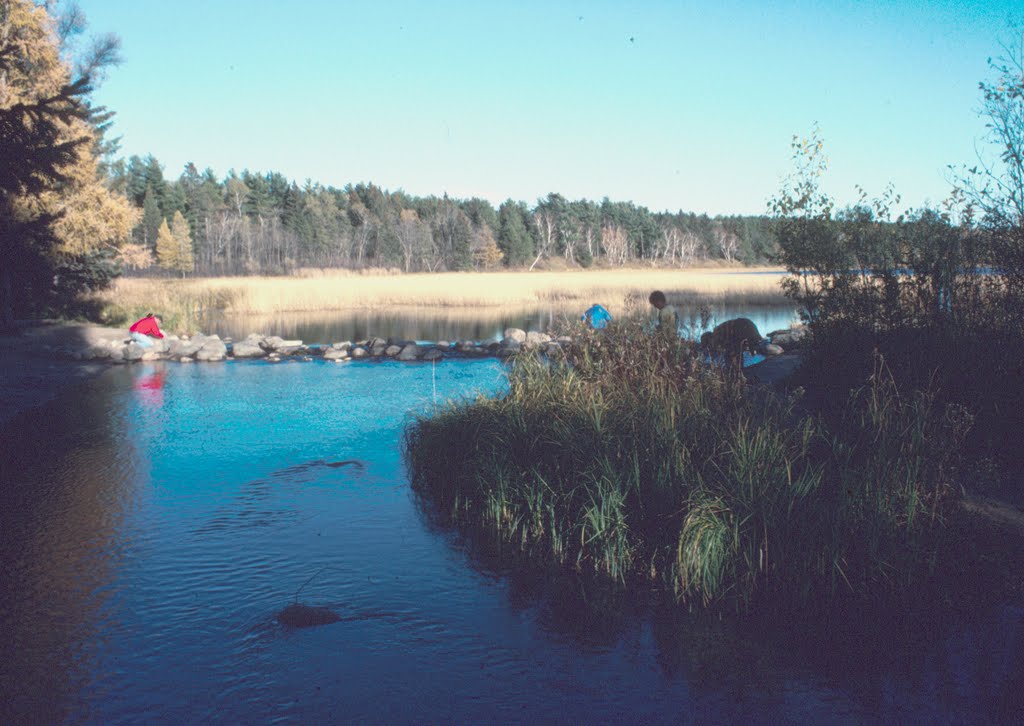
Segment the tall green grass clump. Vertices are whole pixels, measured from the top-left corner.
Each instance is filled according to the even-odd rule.
[[[479,536],[497,538],[543,563],[558,563],[624,584],[650,583],[689,603],[730,604],[743,610],[767,599],[807,604],[849,594],[865,596],[904,588],[934,567],[935,542],[950,502],[958,448],[970,421],[960,409],[939,410],[927,394],[899,395],[883,365],[869,384],[849,397],[840,416],[830,424],[802,408],[800,394],[786,396],[744,384],[740,377],[701,362],[689,342],[643,331],[639,324],[627,320],[598,333],[580,330],[563,363],[523,354],[510,365],[508,393],[448,405],[413,422],[406,431],[405,452],[416,493],[447,522]]]

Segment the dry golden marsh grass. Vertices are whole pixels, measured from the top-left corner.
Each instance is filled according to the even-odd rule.
[[[505,307],[550,302],[600,302],[613,311],[644,303],[651,290],[662,289],[671,299],[692,296],[732,295],[781,297],[779,284],[786,272],[772,268],[717,268],[676,270],[636,269],[522,272],[371,274],[342,271],[307,271],[292,277],[258,277],[171,279],[122,278],[100,296],[104,302],[129,310],[142,309],[174,310],[219,309],[227,313],[264,314],[361,309],[369,310],[400,306],[451,308]]]

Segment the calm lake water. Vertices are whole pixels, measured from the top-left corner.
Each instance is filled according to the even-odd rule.
[[[373,336],[391,336],[424,341],[470,339],[479,341],[499,339],[507,327],[549,332],[568,321],[577,321],[588,306],[551,303],[530,306],[452,309],[397,307],[384,311],[351,311],[265,315],[214,315],[203,322],[203,331],[240,339],[251,333],[275,334],[288,339],[300,339],[307,343],[326,343],[363,340]],[[797,318],[796,308],[780,295],[776,298],[753,303],[743,299],[728,300],[712,297],[701,299],[690,298],[678,305],[683,333],[699,338],[702,306],[710,313],[710,327],[734,317],[749,317],[763,334],[789,327]],[[612,306],[612,314],[621,314],[620,310]]]
[[[928,621],[896,613],[880,622],[734,622],[664,609],[638,594],[616,595],[567,575],[547,576],[517,570],[434,525],[410,490],[399,449],[407,417],[448,398],[503,390],[505,378],[498,362],[447,360],[440,364],[231,362],[220,364],[143,364],[113,369],[48,406],[17,418],[4,432],[0,478],[0,723],[474,722],[478,721],[679,723],[684,722],[1000,723],[1018,719],[1024,672],[1024,610],[1018,602]],[[301,630],[278,625],[274,615],[296,599],[337,611],[340,622]]]

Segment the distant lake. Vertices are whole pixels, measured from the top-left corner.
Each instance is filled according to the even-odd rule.
[[[566,572],[533,572],[436,525],[411,490],[399,448],[408,417],[454,397],[501,392],[508,383],[497,360],[449,360],[433,365],[394,362],[149,364],[118,367],[0,429],[0,723],[340,723],[484,722],[765,723],[1019,723],[1019,696],[1024,677],[1024,603],[1014,603],[924,618],[910,612],[805,621],[705,617],[653,602],[643,593],[619,593]],[[277,623],[275,615],[293,601],[330,608],[340,619],[329,625],[298,630]],[[391,328],[371,317],[366,332],[453,337],[491,328]],[[306,338],[361,337],[356,328],[303,328],[277,330]]]
[[[275,334],[288,339],[300,339],[307,343],[325,343],[360,340],[375,336],[427,341],[469,339],[481,341],[501,338],[504,330],[510,327],[548,332],[565,322],[578,320],[589,304],[541,303],[529,306],[461,308],[397,306],[384,310],[327,311],[314,313],[284,313],[273,315],[213,315],[203,322],[204,331],[240,339],[251,333]],[[699,338],[702,306],[710,312],[712,325],[737,317],[749,317],[763,334],[789,327],[798,317],[796,306],[783,296],[752,296],[748,298],[736,294],[728,296],[689,296],[674,302],[679,310],[686,333]],[[602,303],[615,315],[623,314],[624,305]],[[649,311],[634,305],[632,309],[646,315]]]

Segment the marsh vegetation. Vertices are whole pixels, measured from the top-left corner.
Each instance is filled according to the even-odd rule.
[[[406,433],[405,449],[415,489],[444,520],[499,540],[542,561],[552,561],[624,584],[650,583],[689,603],[723,604],[745,610],[768,599],[807,605],[847,596],[868,596],[901,589],[930,572],[952,496],[960,445],[971,418],[964,409],[940,405],[924,391],[900,396],[882,360],[867,386],[850,393],[840,417],[830,422],[803,407],[800,395],[750,388],[730,373],[702,363],[689,342],[668,336],[646,334],[635,321],[616,322],[605,334],[583,335],[564,365],[521,356],[512,366],[508,393],[450,405],[433,415],[419,417]]]

